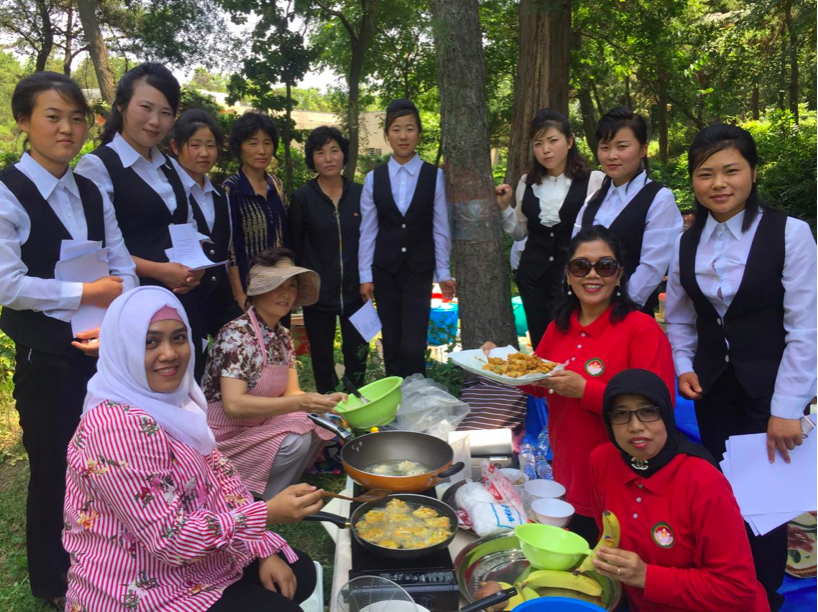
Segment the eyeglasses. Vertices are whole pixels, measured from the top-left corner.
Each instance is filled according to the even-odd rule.
[[[593,264],[585,258],[580,258],[574,259],[568,262],[567,267],[570,274],[576,277],[584,277],[588,275],[593,268],[600,277],[611,277],[615,275],[620,267],[619,263],[614,259],[609,257],[603,257]]]
[[[630,423],[632,415],[636,415],[639,421],[644,423],[655,422],[661,419],[661,409],[658,407],[645,407],[634,411],[624,410],[618,410],[610,411],[608,415],[612,424],[621,425]]]

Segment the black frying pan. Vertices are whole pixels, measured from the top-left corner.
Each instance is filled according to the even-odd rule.
[[[458,518],[454,510],[442,501],[427,496],[415,494],[395,494],[377,502],[371,502],[362,504],[356,508],[349,519],[341,516],[325,512],[320,512],[304,517],[304,521],[324,521],[333,523],[342,528],[350,528],[354,537],[359,544],[368,550],[387,557],[401,559],[418,558],[448,547],[456,535],[458,526]],[[415,506],[425,506],[433,508],[441,515],[449,518],[451,534],[446,540],[425,548],[413,549],[394,549],[380,546],[364,539],[360,536],[356,527],[358,521],[362,519],[365,514],[371,510],[384,507],[392,499],[399,499]]]

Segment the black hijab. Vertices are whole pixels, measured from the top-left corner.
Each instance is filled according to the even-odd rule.
[[[685,454],[704,459],[717,467],[712,455],[703,447],[688,440],[686,436],[677,430],[676,426],[673,406],[668,388],[664,381],[655,373],[641,369],[628,369],[614,376],[608,383],[604,392],[602,417],[610,440],[619,451],[627,465],[636,473],[644,478],[648,478],[670,463],[677,454]],[[616,442],[609,416],[609,412],[616,397],[623,394],[642,395],[661,410],[661,419],[665,425],[667,433],[667,441],[657,455],[649,460],[642,460],[634,458],[623,450]]]

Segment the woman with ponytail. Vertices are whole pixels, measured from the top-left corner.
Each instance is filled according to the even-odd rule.
[[[667,272],[671,254],[668,246],[682,230],[683,223],[672,191],[648,178],[648,128],[644,117],[626,108],[620,107],[607,112],[599,121],[596,132],[598,143],[597,155],[603,170],[607,176],[601,187],[577,215],[574,233],[585,227],[602,224],[616,234],[622,243],[625,259],[623,263],[628,275],[630,296],[644,312],[652,316],[658,303],[658,288]]]
[[[666,316],[680,394],[694,401],[703,445],[721,462],[727,439],[734,434],[767,433],[767,459],[789,461],[789,452],[803,442],[800,418],[816,392],[816,243],[808,224],[761,203],[757,191],[757,151],[751,134],[735,125],[712,125],[699,132],[688,153],[688,167],[696,200],[697,215],[694,225],[677,240],[668,278]],[[787,558],[786,523],[762,536],[749,536],[758,577],[767,592],[771,610],[777,610],[785,598],[775,592],[782,584]]]
[[[183,304],[188,315],[195,340],[195,372],[199,381],[204,368],[203,349],[206,332],[196,289],[201,282],[203,270],[195,271],[180,263],[170,261],[165,251],[173,246],[170,233],[170,225],[189,223],[198,229],[178,164],[158,149],[172,129],[180,98],[180,84],[163,64],[146,62],[125,73],[118,83],[115,100],[101,139],[101,146],[81,159],[76,168],[77,173],[90,179],[112,200],[126,244],[134,260],[141,284],[164,286],[175,293]]]

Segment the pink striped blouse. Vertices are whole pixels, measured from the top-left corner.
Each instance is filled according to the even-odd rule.
[[[281,551],[291,563],[298,557],[282,538],[266,529],[267,508],[263,502],[254,502],[229,460],[215,449],[208,457],[167,435],[150,415],[140,409],[107,401],[84,415],[68,449],[67,487],[65,501],[63,543],[71,558],[66,609],[72,612],[143,611],[205,611],[220,598],[224,589],[241,577],[244,568],[257,557],[263,558]]]

